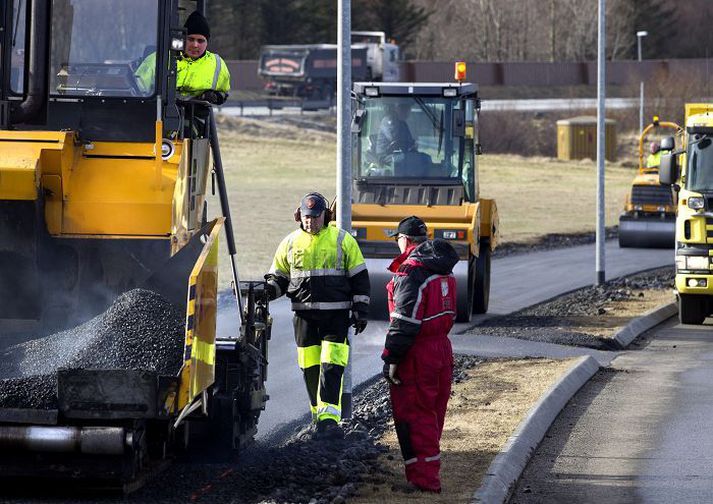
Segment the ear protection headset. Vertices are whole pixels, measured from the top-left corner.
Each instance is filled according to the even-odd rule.
[[[332,220],[333,216],[329,201],[321,194],[317,192],[311,192],[304,195],[301,201],[310,196],[321,198],[324,204],[325,209],[324,214],[324,224],[325,226]],[[301,203],[294,212],[294,218],[296,222],[301,222]]]

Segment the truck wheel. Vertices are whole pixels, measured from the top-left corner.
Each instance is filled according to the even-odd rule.
[[[489,242],[485,239],[481,244],[480,254],[476,261],[476,269],[474,289],[473,309],[473,313],[482,314],[487,312],[489,304],[490,281],[491,271],[491,252]]]
[[[474,266],[474,261],[472,258],[469,262],[466,284],[466,288],[461,287],[457,289],[457,307],[456,322],[463,323],[467,323],[471,321],[473,310],[474,288],[474,277],[476,273]],[[461,285],[458,278],[457,280],[457,285]]]
[[[684,324],[701,325],[709,314],[707,299],[705,296],[680,294],[679,297],[679,319],[680,323]]]

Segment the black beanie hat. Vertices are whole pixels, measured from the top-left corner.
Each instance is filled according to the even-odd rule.
[[[205,36],[208,40],[210,37],[210,28],[208,23],[205,17],[198,11],[194,11],[187,19],[184,25],[187,31],[187,35],[197,34]]]

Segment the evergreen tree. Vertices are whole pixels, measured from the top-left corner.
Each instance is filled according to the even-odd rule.
[[[433,11],[426,8],[417,6],[410,0],[354,0],[352,7],[352,16],[354,29],[377,31],[384,31],[388,39],[395,39],[403,48],[414,42],[420,30],[427,22]]]
[[[662,0],[628,0],[632,3],[633,11],[633,17],[632,22],[634,30],[633,36],[636,31],[644,30],[648,31],[648,35],[644,41],[642,55],[644,59],[650,58],[653,54],[657,59],[669,56],[671,52],[671,48],[677,33],[677,13],[673,5]],[[636,46],[633,46],[631,58],[635,60],[638,56]]]

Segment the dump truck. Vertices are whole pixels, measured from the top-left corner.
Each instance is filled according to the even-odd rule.
[[[357,239],[366,259],[372,283],[370,308],[372,316],[379,319],[388,315],[385,286],[391,276],[386,267],[400,252],[390,233],[394,231],[402,218],[412,215],[422,218],[427,223],[429,237],[449,240],[461,258],[454,269],[458,291],[457,321],[469,321],[473,313],[486,313],[489,303],[491,255],[499,240],[499,218],[495,200],[480,197],[477,156],[481,151],[478,134],[478,121],[480,101],[477,85],[461,81],[438,83],[398,83],[358,82],[353,85],[353,145],[352,174],[353,178],[352,233]],[[405,122],[413,141],[410,146],[395,145],[386,129],[394,127],[391,123],[396,120]]]
[[[675,251],[675,289],[678,301],[679,321],[684,324],[701,324],[713,311],[713,277],[711,273],[713,252],[713,103],[690,103],[685,105],[685,132],[680,150],[662,156],[659,175],[661,184],[671,187],[679,194],[676,210]]]
[[[315,100],[330,100],[335,97],[337,86],[337,56],[338,46],[334,44],[307,44],[303,45],[268,45],[261,48],[257,74],[266,80],[265,89],[271,95],[299,97]],[[356,81],[366,80],[389,81],[397,81],[399,74],[399,50],[397,45],[387,41],[384,32],[364,32],[354,31],[352,35],[352,79]]]
[[[190,442],[191,425],[212,433],[205,442],[236,451],[250,443],[266,401],[267,345],[272,327],[267,296],[262,282],[239,282],[235,261],[235,245],[216,128],[210,104],[197,100],[181,101],[176,94],[176,62],[183,48],[185,35],[179,15],[179,0],[96,2],[92,0],[9,0],[2,3],[0,93],[0,347],[6,372],[10,364],[17,369],[0,378],[0,386],[46,380],[52,384],[48,408],[22,403],[11,408],[0,393],[0,477],[84,480],[96,485],[131,490]],[[176,371],[165,372],[128,365],[120,367],[62,367],[73,359],[59,357],[86,349],[51,348],[52,342],[72,342],[71,331],[106,331],[99,323],[109,314],[135,324],[144,306],[136,305],[136,313],[121,313],[118,301],[134,292],[152,293],[178,314],[178,333],[165,335],[157,325],[150,334],[152,341],[179,346],[173,362],[161,363]],[[218,241],[225,235],[233,272],[229,297],[235,315],[225,337],[216,337],[218,294]],[[98,363],[111,360],[110,350],[126,356],[151,354],[148,341],[137,340],[135,349],[100,344],[87,359]],[[140,87],[135,70],[149,55],[155,55],[155,82]],[[27,375],[28,366],[40,358],[64,363],[47,376]],[[208,221],[207,192],[211,175],[219,191],[220,206],[217,217]],[[19,347],[31,352],[8,364],[6,356],[17,356]],[[137,321],[150,332],[154,319]],[[46,356],[30,354],[42,346]]]
[[[648,135],[655,131],[670,130],[678,139],[680,144],[683,130],[678,124],[673,122],[661,121],[655,116],[652,122],[644,128],[640,135],[638,149],[638,171],[632,183],[631,191],[626,195],[623,212],[619,215],[618,241],[620,247],[659,248],[673,248],[675,241],[675,194],[668,185],[660,185],[658,176],[659,166],[647,166],[644,149]]]

